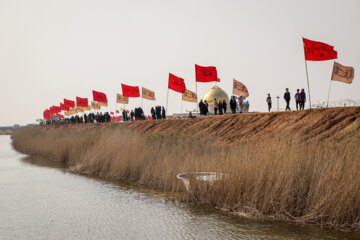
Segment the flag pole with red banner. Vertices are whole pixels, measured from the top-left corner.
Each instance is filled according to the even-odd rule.
[[[314,41],[307,39],[303,38],[304,54],[305,59],[305,63],[307,78],[308,90],[309,94],[309,98],[310,110],[311,108],[311,101],[310,90],[308,72],[307,65],[307,61],[325,61],[335,59],[337,58],[337,51],[334,50],[334,47],[328,44],[322,42]]]
[[[169,87],[168,85],[167,92],[167,98],[166,109],[166,113],[168,113],[168,101],[169,91]]]
[[[308,90],[309,100],[310,110],[311,108],[311,104],[310,89],[309,82],[308,71],[306,58],[305,47],[304,39],[303,37],[303,42],[304,54],[305,66],[306,70],[307,82]]]
[[[143,110],[143,88],[142,86],[141,99],[141,107]]]
[[[196,89],[196,96],[198,96],[197,87],[197,80],[195,75]],[[198,103],[196,103],[197,108],[197,112],[199,115],[199,108]],[[196,70],[195,73],[196,75]]]
[[[197,82],[215,82],[219,81],[217,74],[217,70],[216,67],[212,66],[206,66],[206,67],[195,64],[195,72],[196,90],[196,96],[198,96],[197,87]],[[197,112],[199,113],[198,103],[197,106]]]
[[[166,113],[168,110],[168,103],[169,89],[173,89],[172,90],[180,93],[184,93],[186,89],[185,83],[183,79],[174,75],[170,73],[169,72],[168,89],[167,94],[167,98]]]

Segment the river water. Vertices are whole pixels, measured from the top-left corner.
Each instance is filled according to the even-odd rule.
[[[90,178],[66,172],[59,163],[48,160],[30,158],[16,152],[11,148],[11,140],[9,136],[0,136],[0,239],[146,239],[277,239],[360,239],[360,233],[348,233],[333,231],[310,225],[299,225],[280,222],[255,220],[236,216],[210,208],[191,205],[170,200],[161,193],[121,183],[115,183],[99,179]]]

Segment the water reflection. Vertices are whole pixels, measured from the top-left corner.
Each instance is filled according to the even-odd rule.
[[[65,170],[67,166],[66,165],[64,162],[57,161],[53,161],[39,156],[27,156],[20,158],[20,161],[27,164],[32,164],[41,167],[56,168]]]
[[[279,222],[255,220],[239,217],[208,207],[200,207],[193,204],[179,203],[168,199],[163,193],[133,185],[76,175],[64,171],[65,164],[41,158],[25,157],[11,150],[9,138],[0,137],[0,210],[0,233],[1,239],[360,239],[360,234],[338,232],[326,230],[310,225],[298,225]]]

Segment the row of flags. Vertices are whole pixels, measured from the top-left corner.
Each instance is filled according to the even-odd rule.
[[[58,118],[63,118],[64,116],[70,116],[82,112],[94,110],[100,110],[102,106],[108,106],[108,100],[105,93],[93,90],[92,92],[93,96],[93,100],[90,107],[88,98],[76,97],[76,101],[67,99],[64,99],[60,106],[53,106],[43,112],[44,119],[51,119],[52,115]],[[139,86],[132,86],[124,84],[121,84],[122,94],[117,94],[116,99],[116,103],[124,104],[128,104],[130,97],[134,98],[141,97],[145,99],[153,101],[156,100],[154,91],[143,87],[141,89],[141,95]],[[187,89],[186,88],[184,79],[169,73],[168,89],[173,90],[182,94],[182,101],[197,102],[197,94],[194,92]],[[216,67],[210,66],[211,67],[206,67],[195,65],[196,81],[199,82],[207,82],[220,81],[218,77]],[[64,115],[60,114],[64,110]]]
[[[307,78],[309,97],[310,109],[311,107],[311,102],[310,93],[309,80],[306,61],[320,61],[333,60],[338,58],[338,53],[334,50],[334,46],[324,43],[303,38],[304,50],[305,62]],[[354,76],[354,67],[344,66],[334,61],[333,69],[330,84],[328,98],[328,103],[329,101],[330,89],[331,85],[331,81],[338,81],[350,84],[352,83]]]
[[[310,40],[303,38],[304,48],[305,60],[310,61],[323,61],[337,59],[337,51],[334,50],[334,47],[325,43]],[[351,84],[354,77],[354,67],[344,66],[334,61],[333,70],[331,80],[338,81],[346,83]]]
[[[108,106],[108,100],[105,93],[92,90],[93,100],[90,107],[88,98],[76,97],[76,101],[66,99],[58,106],[53,106],[43,112],[44,119],[50,119],[52,115],[61,118],[65,117],[61,114],[62,110],[66,116],[70,116],[79,112],[91,111],[91,109],[96,110],[100,110],[102,106]],[[308,61],[323,61],[335,59],[337,58],[337,51],[334,50],[334,47],[325,43],[314,41],[303,38],[305,62]],[[122,94],[117,94],[116,99],[116,103],[124,104],[128,104],[130,97],[134,98],[141,97],[145,99],[153,101],[156,100],[154,91],[141,87],[141,95],[139,86],[132,86],[124,84],[121,84]],[[186,85],[184,79],[169,72],[168,89],[182,94],[181,100],[184,101],[198,103],[197,93],[186,88]],[[203,66],[195,65],[195,82],[220,82],[218,76],[216,67],[212,66]],[[331,80],[338,81],[350,84],[354,77],[354,68],[342,65],[334,61],[332,76]],[[233,94],[238,96],[249,97],[249,92],[245,85],[237,80],[233,79]],[[308,73],[307,72],[308,87],[310,106],[311,106],[309,83]]]

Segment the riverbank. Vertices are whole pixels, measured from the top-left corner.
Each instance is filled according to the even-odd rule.
[[[16,130],[13,134],[13,145],[16,150],[31,155],[40,155],[67,163],[70,171],[85,174],[96,175],[128,182],[134,182],[147,186],[170,192],[184,200],[226,209],[233,212],[259,217],[282,219],[299,222],[306,222],[353,230],[360,230],[360,179],[358,175],[360,168],[360,131],[360,108],[337,108],[294,112],[229,115],[192,119],[173,119],[157,121],[142,121],[130,123],[92,124],[58,126],[54,127],[27,127]],[[231,174],[228,180],[211,188],[205,189],[198,189],[187,194],[181,181],[176,179],[176,173],[195,171],[214,171]]]

